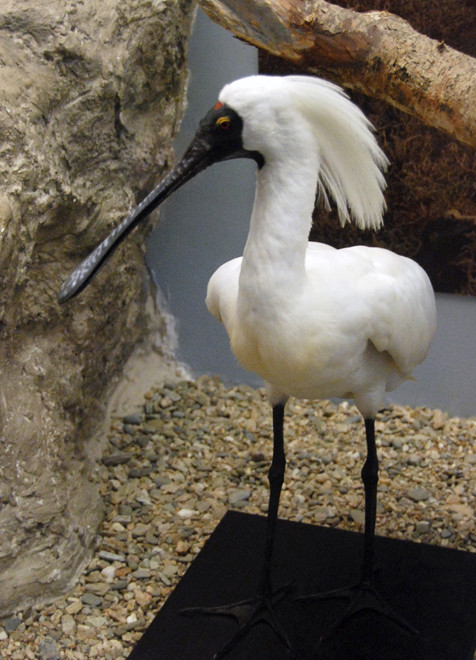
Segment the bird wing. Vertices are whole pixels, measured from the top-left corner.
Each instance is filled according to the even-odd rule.
[[[327,323],[331,328],[331,317],[335,322],[335,331],[349,344],[365,346],[370,340],[379,352],[388,352],[402,374],[409,376],[418,363],[424,361],[436,329],[436,316],[434,292],[425,271],[414,261],[384,249],[359,246],[337,250],[321,243],[310,243],[306,254],[306,269],[316,291],[316,304],[323,307],[323,313],[327,314]]]
[[[308,352],[318,351],[318,364],[337,359],[336,365],[343,360],[349,362],[371,342],[379,352],[388,352],[403,376],[410,376],[414,368],[425,358],[436,328],[436,316],[434,294],[427,275],[421,267],[411,260],[384,249],[359,246],[339,250],[324,244],[310,242],[306,255],[307,280],[311,290],[307,289],[305,323],[309,327],[317,324],[315,333],[300,335],[298,322],[294,334],[288,331],[297,319],[291,314],[291,323],[285,326],[295,345],[291,352],[295,359],[298,348],[305,352],[309,348],[303,337],[307,337],[313,346]],[[237,258],[222,265],[212,276],[208,285],[206,302],[208,309],[225,327],[231,337],[236,321],[236,308],[242,258]],[[326,353],[328,345],[339,354]],[[280,327],[273,325],[273,332]],[[270,344],[270,334],[266,341]],[[294,309],[292,300],[290,310]]]
[[[232,316],[236,307],[236,303],[238,292],[239,274],[240,274],[242,258],[240,257],[225,263],[216,270],[209,281],[207,289],[206,305],[210,313],[223,323],[228,330],[232,321]]]
[[[434,293],[428,277],[423,269],[414,261],[384,249],[359,246],[347,249],[350,253],[367,262],[367,267],[355,281],[356,293],[367,306],[369,326],[369,339],[380,352],[385,351],[389,353],[403,375],[410,375],[414,368],[425,359],[436,330],[436,310]]]

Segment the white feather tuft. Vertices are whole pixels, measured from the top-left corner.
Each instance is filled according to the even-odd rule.
[[[359,227],[363,229],[376,229],[383,224],[382,216],[386,207],[383,192],[386,184],[383,172],[388,164],[388,160],[376,141],[372,126],[365,116],[340,87],[322,79],[302,76],[290,76],[286,78],[291,84],[292,94],[295,98],[297,108],[312,124],[320,155],[319,190],[326,200],[328,192],[336,203],[340,220],[342,225],[351,220],[350,213]]]
[[[372,126],[361,111],[337,85],[316,77],[302,76],[273,77],[260,75],[239,80],[226,86],[220,95],[220,99],[230,104],[243,118],[245,125],[257,125],[255,136],[273,117],[272,112],[275,108],[273,137],[291,138],[289,133],[297,134],[296,129],[300,120],[304,119],[314,137],[318,168],[318,192],[328,206],[328,195],[334,199],[342,226],[353,219],[361,229],[376,229],[383,224],[383,213],[386,207],[383,192],[385,185],[384,172],[388,164],[388,160],[376,141]],[[281,149],[285,153],[289,146],[284,140]],[[272,132],[266,136],[269,144]]]

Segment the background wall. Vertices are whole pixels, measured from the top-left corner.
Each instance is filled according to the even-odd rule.
[[[195,373],[217,373],[225,380],[260,385],[260,379],[241,369],[230,352],[227,336],[222,326],[207,312],[204,302],[208,279],[218,266],[231,258],[241,255],[246,238],[253,199],[255,166],[249,161],[232,161],[211,168],[189,183],[169,200],[161,215],[162,221],[153,230],[148,246],[147,261],[155,279],[176,319],[178,339],[178,358],[186,362]],[[437,294],[439,331],[427,359],[414,373],[415,380],[407,382],[389,396],[389,401],[413,406],[422,405],[442,409],[452,415],[469,417],[476,415],[476,302],[474,298],[445,294]],[[181,154],[192,136],[200,119],[214,102],[223,84],[239,77],[256,73],[258,69],[257,51],[233,38],[230,34],[213,23],[199,10],[190,49],[191,77],[188,96],[189,105],[176,146],[177,153]]]
[[[161,209],[160,221],[152,231],[148,245],[147,262],[155,280],[160,288],[177,323],[178,343],[177,357],[187,363],[195,373],[216,373],[232,381],[260,384],[260,380],[240,368],[230,351],[228,339],[223,327],[209,313],[204,303],[209,278],[220,265],[233,258],[241,255],[245,244],[254,196],[255,165],[252,161],[235,160],[216,165],[203,172],[168,199]],[[177,155],[182,154],[196,131],[199,121],[215,103],[222,87],[232,80],[256,73],[258,69],[257,51],[236,39],[229,33],[211,21],[199,8],[189,48],[189,68],[188,107],[177,139],[174,144]]]

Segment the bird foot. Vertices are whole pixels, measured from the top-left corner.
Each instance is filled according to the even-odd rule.
[[[269,626],[288,650],[293,651],[291,644],[286,634],[278,622],[274,611],[277,604],[285,597],[289,590],[289,586],[285,586],[270,595],[258,595],[254,597],[233,603],[219,606],[184,608],[180,613],[189,616],[201,615],[222,616],[231,617],[237,621],[239,628],[227,643],[213,656],[213,660],[218,660],[225,657],[247,633],[252,628],[259,623],[263,623]]]
[[[413,635],[418,635],[419,631],[415,628],[389,606],[387,602],[371,582],[363,581],[357,584],[329,591],[297,597],[297,600],[303,601],[314,600],[324,600],[330,598],[344,598],[351,599],[345,611],[332,626],[321,638],[321,642],[329,638],[348,620],[357,614],[363,611],[368,610],[374,611],[392,621],[404,631]]]

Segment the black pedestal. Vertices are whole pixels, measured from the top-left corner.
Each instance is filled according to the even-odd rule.
[[[391,607],[421,632],[416,637],[406,633],[384,617],[372,611],[361,612],[346,622],[329,640],[319,646],[319,639],[345,609],[347,600],[334,599],[304,603],[287,598],[278,605],[277,614],[295,649],[295,658],[318,660],[472,660],[476,645],[476,555],[433,546],[376,537],[377,583]],[[179,613],[185,607],[219,605],[246,598],[254,594],[261,565],[265,518],[236,512],[228,512],[130,655],[128,660],[211,660],[215,652],[232,636],[237,624],[229,618],[202,616],[189,617]],[[362,534],[279,520],[273,562],[274,586],[291,583],[300,594],[336,588],[355,582],[359,577],[363,538]],[[288,660],[292,658],[269,628],[259,623],[228,656],[227,660]]]

